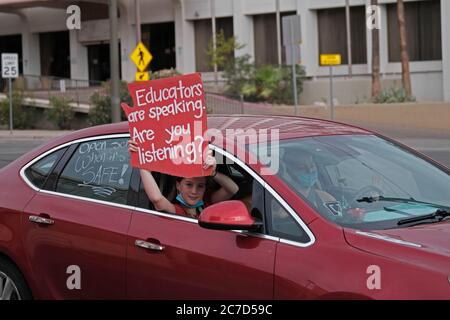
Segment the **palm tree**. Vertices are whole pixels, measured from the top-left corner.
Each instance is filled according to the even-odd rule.
[[[402,70],[402,79],[403,87],[408,97],[412,97],[412,91],[410,75],[409,64],[409,57],[407,47],[406,28],[404,6],[404,0],[397,0],[397,14],[399,27],[400,41],[401,58]]]
[[[381,91],[380,74],[380,43],[379,30],[377,25],[372,30],[372,99],[378,96]],[[378,0],[371,0],[371,5],[376,9],[378,5]],[[378,20],[378,12],[376,12],[376,17]]]

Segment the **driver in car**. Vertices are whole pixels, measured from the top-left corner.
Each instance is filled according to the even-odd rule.
[[[330,214],[335,217],[342,217],[342,208],[340,202],[338,201],[331,195],[325,191],[321,190],[319,183],[318,169],[311,154],[295,152],[290,150],[286,150],[283,159],[286,169],[284,175],[285,180],[298,192],[299,192],[307,202],[323,213],[325,208],[327,214]]]

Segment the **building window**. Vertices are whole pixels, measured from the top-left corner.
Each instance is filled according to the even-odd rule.
[[[158,71],[164,69],[176,68],[175,57],[175,22],[167,22],[165,23],[146,24],[141,27],[142,33],[142,41],[151,53],[153,58],[148,68],[153,71]]]
[[[209,44],[212,40],[212,26],[211,19],[204,19],[200,20],[194,20],[195,40],[196,68],[198,72],[209,72],[213,71],[213,67],[210,64],[210,59],[207,54]],[[228,39],[233,36],[233,21],[232,17],[226,17],[224,18],[216,18],[216,31],[218,34],[222,30],[225,36],[225,39]]]
[[[255,60],[256,64],[260,65],[265,64],[270,64],[274,65],[278,64],[277,51],[277,44],[276,21],[276,14],[265,14],[263,15],[257,15],[253,16],[254,32]]]
[[[341,54],[342,58],[342,64],[348,64],[347,35],[345,8],[335,8],[333,9],[325,9],[317,11],[318,20],[319,42],[319,54]],[[366,64],[367,62],[366,24],[365,7],[363,6],[350,7],[351,38],[352,46],[352,64]]]
[[[40,33],[40,48],[41,70],[41,75],[46,76],[51,76],[65,78],[70,78],[70,54],[69,31],[64,31],[60,32]]]
[[[441,9],[439,0],[430,0],[432,1],[408,2],[404,3],[405,11],[405,15],[408,51],[409,57],[411,61],[419,61],[442,60],[441,18]],[[397,4],[387,4],[388,26],[389,48],[389,62],[401,62],[399,32],[397,14]]]
[[[261,65],[267,64],[278,65],[277,31],[276,18],[276,13],[270,13],[272,14],[253,15],[254,33],[255,59],[256,64]],[[280,13],[281,37],[283,36],[282,23],[282,18],[285,16],[296,15],[295,11],[291,12],[284,12]],[[282,50],[282,62],[286,63],[285,50],[282,43],[283,39],[281,40]]]

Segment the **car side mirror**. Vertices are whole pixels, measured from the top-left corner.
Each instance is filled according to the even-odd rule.
[[[222,230],[242,230],[253,231],[257,230],[261,227],[262,223],[255,220],[250,214],[246,206],[243,202],[235,200],[225,201],[209,206],[201,212],[198,222],[200,226],[207,229]]]

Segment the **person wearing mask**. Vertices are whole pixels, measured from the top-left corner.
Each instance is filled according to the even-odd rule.
[[[209,205],[230,199],[238,192],[239,188],[235,182],[229,177],[221,173],[216,170],[216,161],[212,154],[211,150],[209,149],[202,168],[207,169],[212,167],[212,172],[211,177],[201,177],[187,178],[177,177],[176,184],[177,195],[174,203],[170,202],[161,192],[151,172],[144,169],[140,169],[140,174],[147,196],[154,206],[156,210],[164,212],[182,215],[193,218],[197,218],[204,208]],[[211,179],[221,187],[211,194],[208,201],[204,199],[208,184],[208,179]],[[137,143],[130,139],[128,142],[130,153],[138,151]]]

